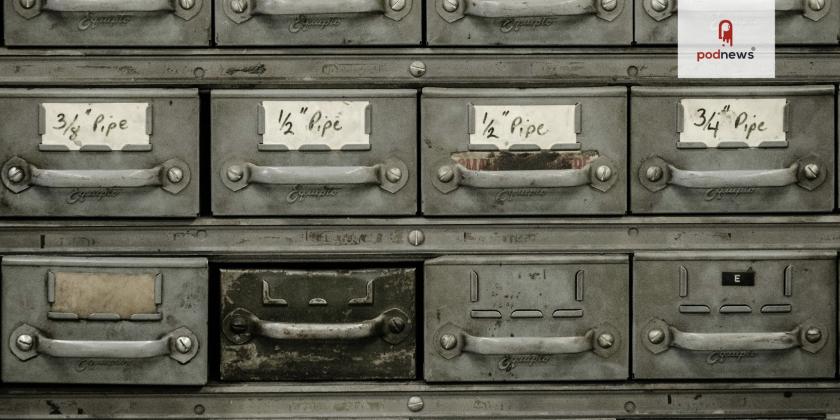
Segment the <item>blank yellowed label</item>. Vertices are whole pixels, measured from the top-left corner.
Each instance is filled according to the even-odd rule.
[[[120,318],[127,319],[136,314],[156,314],[155,283],[157,275],[153,273],[137,274],[93,273],[55,272],[55,300],[50,311],[56,312],[77,314],[81,319],[93,314],[118,314]]]

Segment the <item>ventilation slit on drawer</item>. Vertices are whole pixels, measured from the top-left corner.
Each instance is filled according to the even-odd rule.
[[[753,311],[749,305],[733,304],[734,305],[724,305],[720,307],[720,313],[725,314],[733,314],[750,313]]]
[[[511,314],[512,319],[535,318],[541,318],[544,316],[540,310],[514,310]]]
[[[679,308],[680,313],[689,314],[705,314],[710,313],[710,307],[706,305],[680,305]]]
[[[501,313],[496,310],[471,310],[470,313],[471,318],[480,319],[501,319],[502,317]]]

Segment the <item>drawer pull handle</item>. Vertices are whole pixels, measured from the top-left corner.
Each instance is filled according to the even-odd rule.
[[[462,165],[453,163],[438,167],[437,173],[432,176],[433,185],[442,193],[447,194],[461,187],[480,189],[541,188],[571,188],[589,185],[593,188],[602,192],[607,192],[615,185],[620,175],[614,164],[604,157],[596,159],[581,169],[555,170],[529,170],[497,171],[475,170],[469,169]]]
[[[190,183],[190,170],[186,163],[177,159],[172,159],[150,169],[124,170],[60,170],[42,169],[19,157],[12,157],[3,167],[0,176],[4,185],[14,193],[20,193],[34,186],[46,188],[137,188],[158,186],[169,193],[178,194]]]
[[[71,0],[11,0],[18,14],[27,19],[33,18],[39,15],[44,11],[63,13],[107,12],[116,13],[143,12],[171,12],[185,20],[190,20],[198,14],[202,7],[203,0]]]
[[[324,14],[336,15],[341,14],[380,14],[395,21],[401,21],[411,12],[414,0],[220,0],[223,4],[224,11],[231,20],[237,23],[242,23],[257,15],[281,16],[279,15],[291,16]]]
[[[606,21],[613,21],[621,14],[625,6],[625,0],[435,0],[437,13],[447,22],[452,23],[469,16],[483,18],[504,18],[566,16],[593,15]]]
[[[51,338],[41,331],[31,326],[24,324],[15,329],[9,337],[9,345],[13,354],[22,361],[26,361],[40,355],[44,355],[56,358],[99,358],[122,359],[139,359],[168,356],[182,364],[186,364],[198,354],[199,342],[196,336],[188,329],[183,327],[176,329],[156,340],[144,341],[110,341],[88,340],[64,340]]]
[[[649,191],[656,192],[662,190],[671,185],[686,188],[702,189],[723,188],[756,188],[787,187],[795,184],[807,190],[812,191],[824,183],[827,177],[827,168],[821,164],[814,156],[808,156],[783,169],[757,170],[737,170],[693,171],[681,169],[658,157],[651,158],[643,162],[639,170],[639,178],[641,182]]]
[[[734,333],[697,333],[681,331],[659,319],[653,319],[645,325],[641,339],[646,348],[654,354],[662,353],[670,348],[674,348],[691,351],[778,351],[799,348],[810,353],[815,353],[821,350],[827,343],[829,330],[814,324],[809,321],[787,332],[768,332],[756,333],[752,332]]]
[[[233,343],[239,345],[249,342],[253,337],[258,336],[276,340],[359,340],[377,337],[391,344],[397,344],[408,338],[411,328],[411,322],[408,316],[400,309],[392,308],[371,319],[357,322],[345,323],[297,323],[275,322],[262,320],[252,313],[242,308],[238,308],[225,317],[223,321],[223,332],[227,339]]]
[[[468,334],[459,327],[448,322],[438,330],[433,341],[438,353],[446,359],[451,359],[465,353],[481,355],[543,355],[574,354],[592,352],[601,357],[607,358],[611,356],[621,347],[620,336],[615,328],[605,324],[589,330],[583,336],[556,337],[479,337]]]
[[[382,163],[372,166],[350,166],[346,167],[314,166],[287,166],[283,167],[261,166],[246,162],[236,162],[223,165],[221,176],[224,184],[232,191],[239,191],[251,184],[276,185],[377,185],[384,190],[394,194],[402,189],[407,183],[409,176],[408,167],[402,162],[395,159],[389,159]]]
[[[818,21],[825,17],[830,11],[832,0],[775,0],[775,10],[778,12],[789,12],[800,13],[806,18],[813,21]],[[678,0],[643,0],[644,7],[647,13],[656,21],[661,21],[668,18],[677,13],[678,9]]]

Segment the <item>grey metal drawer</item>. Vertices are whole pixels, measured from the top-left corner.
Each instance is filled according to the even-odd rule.
[[[740,252],[684,252],[636,254],[634,262],[634,374],[637,379],[679,379],[830,378],[835,376],[837,267],[835,252],[796,252],[744,251]]]
[[[4,257],[2,264],[2,334],[4,345],[0,356],[3,382],[44,383],[135,384],[202,385],[207,379],[207,261],[202,259],[43,257]]]
[[[427,261],[425,267],[425,380],[432,382],[465,381],[511,381],[612,380],[626,379],[629,374],[629,268],[627,256],[451,256]]]
[[[0,161],[2,165],[0,195],[0,216],[159,217],[194,217],[198,212],[198,96],[196,90],[154,89],[4,89],[0,91]]]
[[[416,153],[416,92],[409,90],[221,90],[212,92],[213,214],[220,215],[410,215],[417,212]]]

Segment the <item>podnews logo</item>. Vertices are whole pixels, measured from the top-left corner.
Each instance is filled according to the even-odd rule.
[[[756,47],[752,47],[750,50],[732,51],[725,51],[721,49],[714,51],[703,51],[701,50],[696,52],[696,62],[716,60],[754,60]],[[730,19],[724,19],[719,22],[717,29],[717,37],[722,43],[722,48],[734,48],[734,25]]]

